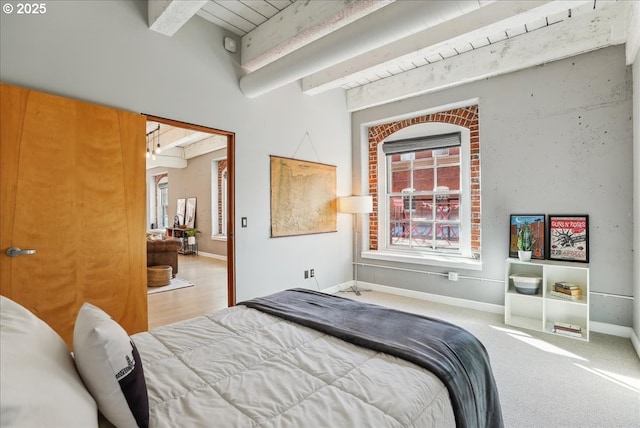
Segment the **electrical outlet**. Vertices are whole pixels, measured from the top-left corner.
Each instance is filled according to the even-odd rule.
[[[458,281],[458,273],[456,272],[448,272],[448,279],[451,281]]]
[[[312,277],[312,279],[315,275],[314,269],[310,269],[310,277]]]
[[[307,279],[309,278],[309,272],[310,271],[306,270],[304,272],[304,278]]]

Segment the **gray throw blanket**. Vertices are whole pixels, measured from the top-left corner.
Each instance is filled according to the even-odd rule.
[[[475,427],[499,428],[504,427],[498,394],[486,349],[476,337],[462,328],[441,320],[395,310],[376,305],[358,302],[353,300],[305,289],[293,289],[240,303],[247,306],[314,329],[354,344],[401,358],[418,365],[434,373],[448,388],[456,420],[457,427]]]

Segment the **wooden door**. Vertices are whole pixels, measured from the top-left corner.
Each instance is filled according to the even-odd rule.
[[[88,301],[102,308],[130,333],[147,330],[145,214],[145,116],[8,85],[0,84],[0,95],[0,293],[25,306],[55,329],[71,347],[75,318],[82,303]],[[5,253],[9,247],[37,250],[35,254],[10,257]]]

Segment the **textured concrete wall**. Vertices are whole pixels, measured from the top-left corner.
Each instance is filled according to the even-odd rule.
[[[504,262],[508,255],[509,213],[588,214],[590,219],[590,247],[591,291],[632,296],[632,177],[632,68],[625,65],[624,45],[597,51],[479,82],[362,111],[353,115],[352,133],[356,142],[363,125],[467,100],[478,98],[480,115],[482,222],[482,271],[461,271],[462,275],[476,278],[451,282],[442,277],[372,268],[361,269],[360,280],[413,290],[498,304],[504,304],[503,283],[484,281],[480,279],[504,280]],[[591,295],[591,320],[600,322],[632,326],[632,300]],[[392,265],[443,272],[453,269],[388,263]]]

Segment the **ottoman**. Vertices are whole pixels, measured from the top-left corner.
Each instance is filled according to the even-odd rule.
[[[169,285],[171,281],[172,275],[172,267],[167,265],[159,265],[157,266],[151,266],[147,268],[147,285],[150,287],[156,287]]]

